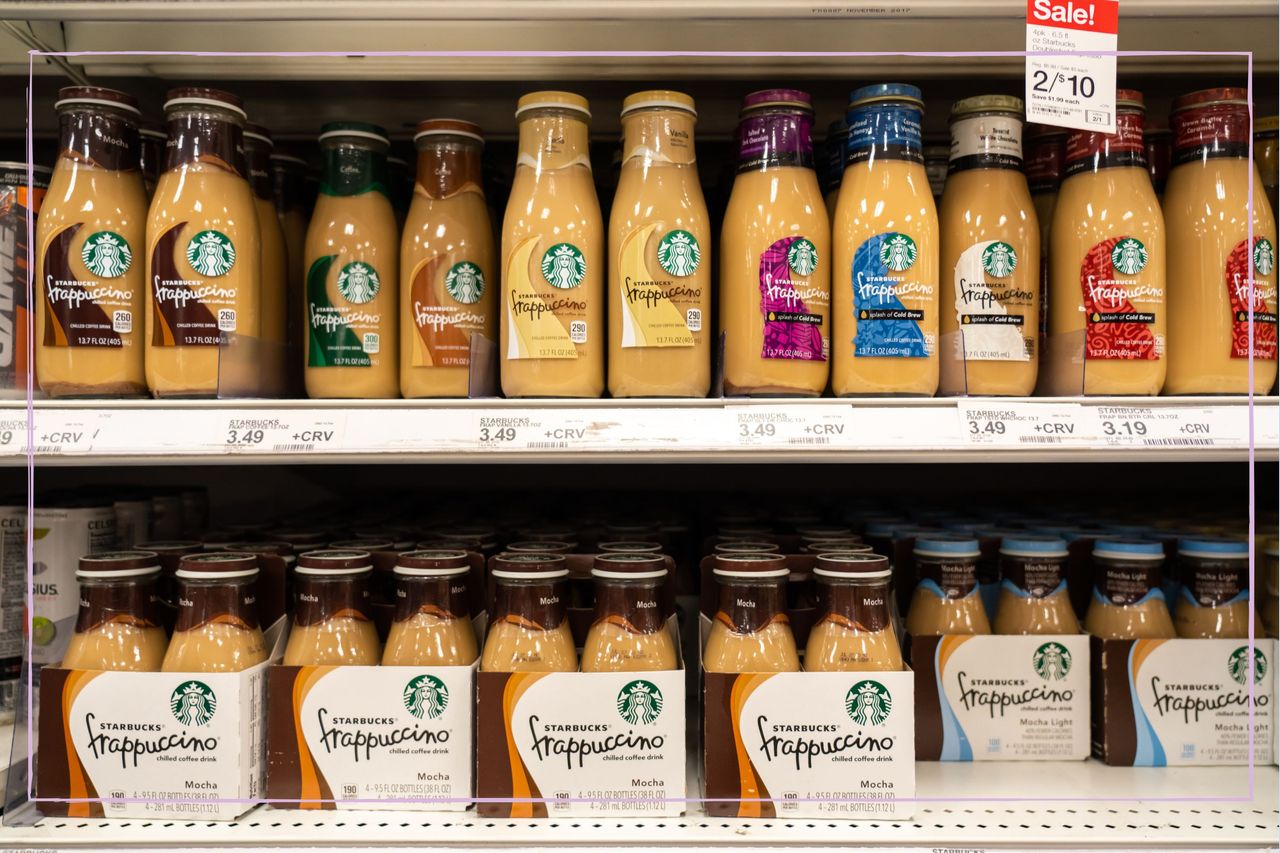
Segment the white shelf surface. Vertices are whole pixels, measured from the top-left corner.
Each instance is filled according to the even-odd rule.
[[[447,814],[392,811],[298,811],[259,807],[233,823],[150,820],[117,821],[47,818],[29,827],[0,827],[0,846],[57,850],[104,848],[192,849],[364,847],[501,848],[619,848],[691,850],[711,847],[816,848],[891,846],[912,849],[1158,849],[1274,849],[1280,836],[1276,767],[1257,767],[1253,798],[1249,797],[1248,768],[1113,768],[1091,761],[1071,763],[918,763],[918,807],[914,820],[897,822],[800,819],[751,820],[708,818],[695,808],[683,818],[498,820],[478,818],[471,812]],[[1028,799],[1017,801],[979,801],[978,796]]]
[[[34,461],[38,465],[113,464],[285,463],[522,461],[737,462],[1239,461],[1249,459],[1250,409],[1248,398],[1197,398],[988,399],[968,398],[924,399],[537,400],[385,401],[193,401],[37,402],[33,414]],[[25,465],[28,459],[26,404],[8,400],[0,405],[0,464]],[[1270,461],[1280,457],[1280,412],[1275,398],[1255,398],[1251,409],[1256,460]]]

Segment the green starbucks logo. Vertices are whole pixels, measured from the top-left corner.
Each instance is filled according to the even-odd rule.
[[[380,277],[374,268],[366,263],[359,261],[354,261],[347,264],[340,270],[337,280],[337,286],[340,293],[349,303],[362,304],[372,301],[380,290]]]
[[[415,717],[421,719],[437,719],[445,710],[449,701],[449,691],[443,681],[429,674],[424,674],[410,680],[403,689],[402,700],[407,710]]]
[[[451,266],[445,277],[445,287],[450,296],[459,303],[472,304],[478,302],[484,293],[485,281],[482,271],[476,265],[470,262],[463,261]]]
[[[193,270],[203,277],[216,277],[224,275],[232,269],[236,260],[236,251],[232,242],[226,235],[214,230],[205,230],[194,235],[187,246],[186,257]]]
[[[623,720],[632,725],[650,724],[656,721],[662,712],[663,704],[663,696],[659,688],[648,680],[635,680],[625,685],[619,693],[616,701],[618,713]]]
[[[880,259],[882,263],[889,271],[902,272],[910,268],[915,262],[918,256],[918,249],[914,240],[907,235],[900,233],[894,233],[887,236],[880,246]]]
[[[690,232],[682,230],[673,230],[664,235],[657,248],[657,256],[660,266],[669,274],[676,277],[686,277],[692,275],[697,269],[701,259],[701,251],[698,241]]]
[[[1127,237],[1120,239],[1115,245],[1111,253],[1112,266],[1116,273],[1127,275],[1135,275],[1143,270],[1148,262],[1148,253],[1143,243],[1135,238]]]
[[[204,726],[212,720],[217,708],[216,696],[210,687],[202,682],[193,680],[179,685],[173,692],[170,699],[170,709],[176,720],[183,726]]]
[[[1253,252],[1253,263],[1258,274],[1263,276],[1270,275],[1275,265],[1274,245],[1267,238],[1260,238],[1255,241]]]
[[[81,257],[86,268],[95,276],[101,278],[115,278],[124,275],[131,267],[132,251],[127,241],[121,236],[113,232],[104,231],[91,234],[82,246]]]
[[[1042,678],[1049,681],[1064,680],[1070,672],[1073,662],[1071,652],[1064,646],[1054,641],[1040,645],[1033,654],[1032,664],[1034,671]]]
[[[816,269],[819,262],[818,253],[814,244],[809,239],[801,238],[794,241],[788,249],[787,257],[788,265],[794,273],[800,276],[810,276]]]
[[[984,270],[991,276],[997,278],[1003,278],[1012,274],[1016,267],[1018,260],[1016,252],[1010,244],[1003,242],[997,241],[992,243],[982,252],[981,261]]]
[[[867,680],[855,684],[846,695],[845,709],[855,723],[865,726],[878,726],[884,724],[889,718],[892,707],[892,699],[888,690],[879,681]]]
[[[571,289],[577,287],[585,277],[586,263],[582,253],[578,248],[568,243],[561,243],[552,246],[544,253],[541,263],[541,270],[547,283],[558,289]]]
[[[1233,651],[1228,659],[1228,671],[1233,680],[1240,684],[1245,684],[1248,673],[1252,670],[1254,684],[1260,683],[1268,670],[1268,661],[1261,649],[1257,647],[1253,648],[1252,667],[1249,663],[1249,650],[1248,646],[1242,646]]]

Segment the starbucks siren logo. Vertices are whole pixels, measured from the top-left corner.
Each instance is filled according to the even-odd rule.
[[[216,696],[209,686],[199,681],[189,681],[179,685],[172,693],[170,699],[170,708],[176,720],[184,726],[202,726],[208,724],[216,712],[217,704]]]
[[[472,304],[479,301],[484,292],[485,286],[485,280],[482,272],[476,265],[470,262],[463,261],[452,266],[447,273],[445,279],[446,290],[453,299],[463,304]]]
[[[1148,253],[1142,242],[1133,237],[1126,237],[1118,240],[1111,253],[1111,262],[1115,272],[1126,275],[1135,275],[1143,270],[1148,262]]]
[[[992,243],[982,252],[981,261],[984,270],[990,275],[997,278],[1003,278],[1012,274],[1016,267],[1018,260],[1016,252],[1012,246],[1004,242],[997,241]]]
[[[347,264],[342,268],[338,276],[337,283],[338,290],[347,301],[356,304],[363,304],[372,301],[380,290],[380,278],[377,272],[368,264],[360,261],[355,261]]]
[[[1273,244],[1267,238],[1260,238],[1254,242],[1253,261],[1257,273],[1264,276],[1270,275],[1275,265],[1275,256]]]
[[[1033,654],[1032,664],[1035,672],[1042,678],[1049,681],[1065,679],[1071,669],[1073,662],[1071,652],[1064,646],[1055,642],[1050,642],[1039,646]]]
[[[115,278],[123,275],[131,268],[132,254],[131,247],[123,237],[112,232],[103,231],[90,235],[83,245],[81,255],[85,267],[98,278]]]
[[[420,719],[437,719],[445,710],[449,701],[449,691],[443,681],[429,674],[424,674],[410,680],[403,689],[402,700],[407,710],[414,716]]]
[[[586,262],[578,248],[568,243],[561,243],[552,246],[544,253],[541,263],[541,271],[548,284],[559,289],[571,289],[577,287],[586,275]]]
[[[635,680],[625,685],[619,693],[616,700],[618,713],[623,720],[632,725],[655,723],[662,711],[664,699],[660,690],[654,683],[644,680]]]
[[[787,256],[788,265],[794,273],[800,276],[809,276],[815,271],[819,261],[818,253],[815,246],[809,239],[799,238],[790,245]]]
[[[1268,665],[1267,658],[1260,648],[1254,647],[1253,652],[1253,660],[1252,667],[1249,666],[1249,650],[1247,646],[1243,646],[1236,649],[1228,658],[1228,670],[1233,680],[1245,685],[1248,671],[1252,668],[1254,684],[1260,683],[1267,671]]]
[[[888,719],[892,709],[892,700],[889,691],[877,681],[867,680],[855,684],[846,695],[845,708],[850,717],[859,725],[876,726],[884,724]]]
[[[664,235],[657,248],[657,256],[660,266],[669,274],[678,277],[687,277],[695,272],[701,260],[701,250],[697,240],[690,232],[682,230],[673,230]]]
[[[190,240],[186,252],[187,261],[197,273],[205,277],[216,277],[224,275],[232,269],[236,260],[236,252],[231,240],[225,235],[215,230],[206,230],[198,233]]]
[[[902,272],[910,268],[916,262],[918,251],[915,241],[907,235],[899,233],[894,233],[886,237],[880,248],[880,259],[883,265],[888,269],[895,272]]]

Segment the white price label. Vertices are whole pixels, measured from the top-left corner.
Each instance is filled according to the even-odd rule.
[[[1247,444],[1247,410],[1240,407],[1166,408],[1160,407],[1104,407],[1097,408],[1098,428],[1100,443],[1106,446],[1167,448],[1223,447]]]
[[[72,410],[63,411],[53,410],[39,413],[36,420],[33,442],[35,453],[39,455],[85,454],[91,452],[101,433],[101,418],[98,413]],[[25,423],[20,434],[14,430],[10,440],[17,445],[18,449],[25,450]]]
[[[1028,0],[1027,9],[1025,84],[1027,121],[1110,134],[1116,131],[1116,62],[1118,15],[1118,0]],[[1109,52],[1114,55],[1080,55]]]
[[[1091,437],[1082,408],[1075,404],[1008,403],[959,404],[958,411],[961,431],[970,445],[1033,448],[1037,447],[1074,446],[1087,443]]]
[[[264,412],[262,416],[249,412],[225,419],[221,430],[222,450],[231,453],[303,454],[340,452],[343,448],[344,416],[341,412],[309,412],[275,411]]]
[[[852,408],[845,406],[836,407],[823,405],[809,406],[753,406],[729,407],[726,411],[729,417],[732,436],[730,443],[742,448],[803,448],[808,447],[821,448],[838,447],[851,444],[853,435]]]
[[[477,416],[475,439],[480,450],[512,451],[581,450],[586,442],[591,429],[588,419],[554,411],[536,411],[524,412],[515,411],[508,413]]]

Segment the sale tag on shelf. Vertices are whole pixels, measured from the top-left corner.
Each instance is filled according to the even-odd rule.
[[[1116,130],[1116,57],[1079,54],[1117,51],[1118,0],[1028,0],[1026,40],[1026,120],[1030,122],[1111,134]]]
[[[1014,447],[1032,449],[1037,447],[1076,446],[1089,443],[1092,431],[1089,427],[1087,413],[1077,404],[1020,403],[1016,402],[974,403],[961,402],[957,409],[962,433],[970,445],[1010,448]]]
[[[745,406],[727,406],[726,411],[731,437],[729,444],[742,448],[825,448],[849,446],[853,440],[852,407],[845,405],[819,405],[769,406],[749,405]]]
[[[247,410],[223,419],[218,439],[224,452],[235,453],[292,454],[335,453],[343,449],[346,413],[336,410],[271,410],[259,412]]]
[[[1108,446],[1160,448],[1205,448],[1247,446],[1247,409],[1235,406],[1184,408],[1180,407],[1102,406],[1097,408],[1099,443]]]

